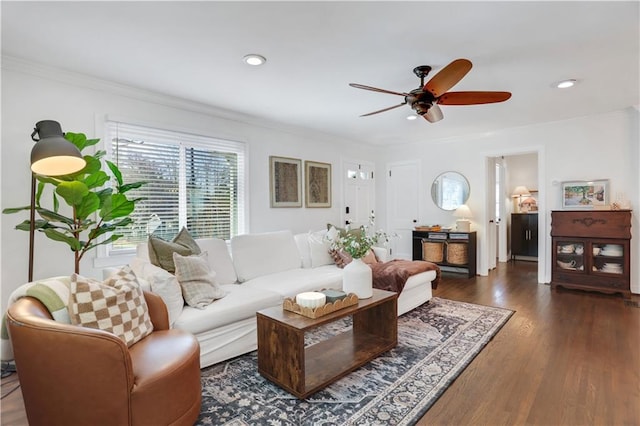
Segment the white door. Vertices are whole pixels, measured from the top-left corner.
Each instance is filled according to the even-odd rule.
[[[388,228],[392,234],[397,234],[399,238],[393,238],[390,245],[392,258],[412,259],[412,232],[419,219],[419,198],[420,166],[418,161],[410,161],[412,162],[393,163],[388,166],[387,173],[387,206]]]
[[[351,228],[355,228],[368,225],[370,215],[373,211],[374,207],[374,202],[375,188],[374,181],[373,164],[369,163],[352,161],[343,161],[344,201],[342,215],[343,221],[343,225],[350,225]]]

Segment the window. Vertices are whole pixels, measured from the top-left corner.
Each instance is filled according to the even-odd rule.
[[[132,198],[141,198],[132,216],[134,222],[131,226],[117,230],[123,237],[113,243],[107,250],[107,256],[128,253],[139,243],[145,242],[151,233],[169,241],[185,226],[195,238],[214,237],[228,240],[233,236],[244,232],[244,181],[245,147],[243,143],[216,139],[209,137],[158,129],[114,121],[106,121],[107,147],[111,160],[118,165],[125,183],[143,181],[148,182],[140,188],[126,193]]]

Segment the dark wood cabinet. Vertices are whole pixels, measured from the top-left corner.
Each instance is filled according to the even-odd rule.
[[[474,277],[477,273],[476,261],[477,239],[475,231],[469,232],[447,231],[417,231],[413,230],[413,241],[412,256],[413,260],[425,260],[439,265],[444,270],[456,272],[460,269],[465,269],[469,277]]]
[[[618,210],[616,211],[551,211],[552,259],[552,288],[560,287],[597,291],[607,293],[620,293],[630,298],[630,268],[631,210]]]
[[[511,255],[513,260],[516,256],[521,256],[538,257],[538,213],[513,213],[511,216]]]

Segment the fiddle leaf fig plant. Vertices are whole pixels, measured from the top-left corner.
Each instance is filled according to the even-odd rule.
[[[35,201],[35,211],[39,216],[34,223],[35,230],[43,232],[49,239],[67,244],[74,253],[75,272],[79,273],[80,261],[86,253],[100,245],[109,244],[121,238],[121,234],[116,233],[117,229],[128,226],[133,222],[130,216],[140,198],[131,199],[127,197],[126,192],[143,186],[145,182],[124,183],[121,173],[116,164],[104,159],[110,174],[103,170],[102,158],[107,153],[99,149],[94,155],[82,155],[87,165],[81,170],[72,174],[53,177],[36,174],[37,186]],[[98,143],[100,139],[88,139],[83,133],[66,132],[65,137],[81,151]],[[48,185],[53,186],[51,204],[49,208],[43,206],[42,199]],[[30,210],[30,206],[3,209],[3,213],[9,214]],[[71,208],[71,216],[66,216],[60,212],[60,200]],[[26,220],[16,226],[17,230],[30,231],[30,220]]]

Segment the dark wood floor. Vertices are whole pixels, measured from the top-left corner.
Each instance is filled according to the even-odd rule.
[[[537,264],[530,262],[503,263],[487,277],[466,278],[462,275],[446,273],[434,296],[486,305],[502,307],[516,311],[509,321],[422,418],[418,425],[640,425],[640,310],[637,306],[640,297],[634,295],[631,303],[625,303],[621,296],[565,290],[551,291],[549,286],[536,284]],[[19,388],[6,396],[17,384],[16,374],[2,381],[1,424],[19,426],[27,424]]]

